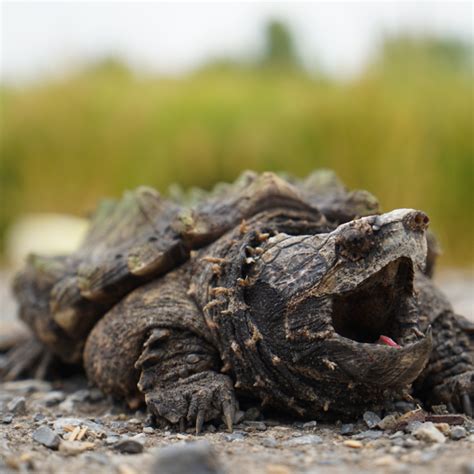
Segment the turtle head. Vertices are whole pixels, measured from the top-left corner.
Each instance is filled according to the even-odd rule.
[[[407,386],[417,377],[427,363],[431,350],[431,333],[423,334],[418,327],[419,317],[413,285],[414,272],[424,268],[427,251],[425,231],[430,220],[423,212],[410,209],[399,209],[388,213],[360,218],[341,225],[331,232],[310,236],[289,236],[281,233],[270,239],[260,258],[251,271],[246,300],[253,318],[263,338],[267,340],[280,363],[285,363],[287,370],[304,378],[319,394],[327,381],[329,387],[360,387],[359,394],[376,393]]]

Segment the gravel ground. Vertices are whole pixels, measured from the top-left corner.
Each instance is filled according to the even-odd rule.
[[[0,472],[79,473],[115,473],[119,474],[160,473],[254,473],[278,474],[297,473],[363,473],[367,472],[422,473],[455,473],[474,474],[474,426],[473,421],[460,416],[430,415],[410,403],[399,403],[386,413],[366,412],[362,418],[351,425],[321,424],[311,420],[305,422],[264,416],[255,407],[239,413],[239,419],[232,434],[219,425],[207,425],[203,434],[181,433],[149,426],[145,412],[132,412],[104,397],[96,389],[88,387],[85,378],[75,377],[62,382],[49,383],[30,380],[0,384]],[[454,303],[457,311],[472,318],[474,303],[474,273],[451,272],[442,273],[438,282]],[[14,318],[15,308],[7,289],[8,273],[0,273],[0,338],[8,336],[17,325]]]

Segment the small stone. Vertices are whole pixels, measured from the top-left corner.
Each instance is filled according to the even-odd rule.
[[[14,414],[19,415],[24,414],[26,411],[26,401],[24,397],[16,397],[8,403],[7,406],[8,411]]]
[[[450,425],[446,423],[435,423],[434,425],[438,430],[444,434],[444,435],[449,436],[451,429],[450,430]]]
[[[102,426],[92,421],[86,419],[67,417],[63,417],[55,420],[53,426],[54,430],[59,434],[63,434],[65,430],[63,429],[67,426],[74,426],[72,427],[81,426],[87,426],[88,430],[97,433],[103,432],[104,430]]]
[[[165,447],[158,452],[156,459],[151,468],[150,474],[180,474],[184,473],[203,474],[223,474],[224,472],[211,445],[206,441],[200,441],[183,444],[178,444]]]
[[[289,447],[296,446],[309,445],[318,444],[322,443],[322,439],[320,436],[314,435],[303,435],[305,436],[300,436],[292,438],[288,440],[283,443],[285,446],[291,446]]]
[[[135,425],[141,424],[141,420],[140,420],[136,418],[131,418],[131,419],[127,421],[129,422],[127,423]]]
[[[432,422],[426,422],[421,424],[418,428],[413,431],[413,435],[418,439],[428,442],[433,443],[444,443],[446,440],[445,436],[436,428]]]
[[[89,390],[87,389],[80,389],[69,396],[70,399],[75,402],[79,402],[81,403],[87,401],[87,400],[89,396]]]
[[[131,438],[130,438],[120,440],[112,446],[121,453],[134,454],[138,454],[143,452],[143,443]]]
[[[120,440],[120,438],[119,436],[111,435],[112,436],[107,436],[105,439],[105,444],[110,445],[112,445],[116,443]]]
[[[52,391],[44,396],[42,400],[45,406],[53,406],[58,404],[65,400],[65,394],[61,391]]]
[[[306,430],[311,430],[317,427],[317,421],[314,420],[312,421],[307,422],[302,425],[302,428]]]
[[[59,445],[61,441],[58,435],[52,430],[48,426],[43,426],[34,431],[33,435],[33,440],[49,448],[54,450],[58,449]]]
[[[142,433],[139,433],[129,438],[130,439],[138,442],[144,445],[146,442],[146,434]]]
[[[343,435],[350,435],[354,433],[354,424],[342,424],[340,430],[340,434]]]
[[[261,441],[262,446],[269,448],[274,448],[278,446],[278,443],[274,437],[268,436],[270,437],[263,438]]]
[[[363,447],[363,445],[360,441],[354,440],[350,439],[352,440],[345,440],[343,443],[343,445],[351,448],[358,449],[359,449]]]
[[[227,441],[232,442],[237,441],[241,441],[244,439],[245,435],[245,433],[244,432],[236,431],[235,432],[224,435],[224,439]]]
[[[409,423],[408,423],[405,428],[405,431],[409,433],[412,433],[420,427],[423,423],[424,422],[418,421],[413,421]]]
[[[150,434],[154,434],[155,432],[154,428],[150,427],[144,427],[142,431],[144,432],[142,433]]]
[[[371,411],[366,411],[363,415],[363,417],[364,421],[369,428],[373,428],[377,426],[379,424],[381,420],[379,416],[375,413]]]
[[[34,422],[40,422],[44,420],[45,420],[46,416],[44,414],[40,413],[35,413],[33,419]]]
[[[451,430],[450,434],[450,438],[454,440],[459,440],[465,438],[467,435],[466,429],[464,427],[460,426],[454,426]]]
[[[249,421],[256,421],[261,415],[261,414],[260,410],[256,407],[252,407],[247,410],[246,411],[244,415],[244,420]]]
[[[354,436],[354,439],[369,439],[374,440],[379,438],[383,436],[383,432],[382,431],[372,430],[367,430],[362,432],[361,432]]]
[[[13,418],[13,416],[9,414],[5,415],[3,415],[1,419],[1,423],[4,424],[10,424],[12,422]]]
[[[398,423],[398,419],[399,418],[394,415],[389,415],[385,417],[376,425],[381,429],[384,430],[392,430],[396,429]]]
[[[59,451],[65,454],[70,455],[76,455],[88,450],[94,449],[95,444],[91,442],[73,441],[61,441],[59,447]]]

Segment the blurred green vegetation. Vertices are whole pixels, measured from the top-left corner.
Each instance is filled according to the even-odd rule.
[[[134,74],[120,62],[108,60],[62,79],[23,87],[1,87],[2,114],[0,149],[0,181],[1,191],[0,238],[15,217],[24,212],[47,211],[86,214],[93,210],[99,197],[122,194],[122,190],[144,184],[151,185],[166,193],[170,183],[208,188],[219,180],[232,180],[244,169],[285,171],[302,176],[319,167],[333,168],[349,187],[368,189],[379,198],[383,208],[412,207],[423,209],[429,214],[444,251],[443,264],[468,265],[474,262],[473,185],[473,89],[472,48],[449,40],[407,37],[388,38],[364,73],[354,79],[343,81],[319,75],[310,75],[297,66],[292,46],[277,27],[272,27],[278,49],[270,48],[259,64],[240,65],[227,62],[225,67],[209,66],[183,78],[168,79]]]

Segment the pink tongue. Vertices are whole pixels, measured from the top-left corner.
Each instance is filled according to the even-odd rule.
[[[397,344],[394,340],[387,336],[381,335],[378,340],[377,342],[381,344],[387,345],[399,349],[401,348],[401,346]]]

